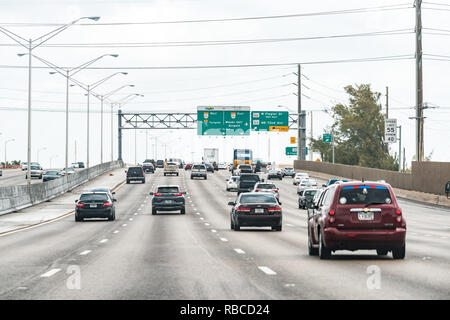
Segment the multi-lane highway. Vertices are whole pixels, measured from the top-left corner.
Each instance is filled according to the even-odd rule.
[[[95,221],[75,222],[73,215],[35,228],[11,234],[0,236],[0,299],[450,299],[450,274],[447,269],[450,264],[450,210],[425,206],[406,201],[399,201],[408,224],[406,260],[393,260],[391,255],[379,258],[374,251],[336,252],[330,261],[309,256],[307,246],[306,211],[298,209],[296,189],[290,177],[276,183],[280,188],[283,211],[283,232],[271,231],[267,228],[251,228],[234,231],[230,229],[230,207],[226,204],[235,199],[236,193],[225,191],[225,178],[230,175],[226,170],[208,174],[208,180],[191,180],[189,171],[180,170],[180,176],[164,176],[159,168],[155,174],[147,175],[147,184],[123,184],[116,192],[116,221]],[[151,197],[147,194],[161,184],[178,184],[186,193],[186,216],[175,213],[151,214]]]

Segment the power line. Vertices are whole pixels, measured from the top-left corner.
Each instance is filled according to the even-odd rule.
[[[409,60],[414,59],[414,55],[410,54],[403,54],[405,55],[382,56],[376,57],[335,60],[310,61],[306,62],[275,63],[245,64],[219,65],[202,65],[180,66],[133,66],[111,67],[87,67],[86,70],[165,70],[188,69],[204,69],[227,68],[244,68],[261,67],[284,66],[295,66],[299,64],[307,65],[324,64],[346,63],[363,62],[390,61]],[[0,65],[0,69],[28,69],[28,66],[8,65]],[[51,69],[50,67],[42,66],[36,66],[32,69]],[[61,67],[65,69],[70,67]]]
[[[253,44],[288,42],[315,40],[333,39],[359,37],[365,37],[388,36],[398,35],[413,34],[415,30],[409,29],[394,29],[396,30],[377,31],[373,32],[332,35],[323,36],[301,37],[279,38],[244,39],[218,40],[186,41],[158,42],[117,43],[73,43],[45,44],[41,47],[62,48],[144,48],[148,47],[152,48],[157,47],[181,47],[204,46],[244,45]],[[0,47],[21,46],[18,44],[8,44],[2,43]]]
[[[113,26],[136,25],[174,24],[195,23],[224,22],[254,20],[275,19],[294,18],[305,17],[322,16],[348,14],[363,13],[385,11],[394,11],[399,10],[410,9],[413,7],[408,3],[404,3],[402,4],[398,4],[382,6],[359,8],[340,10],[305,13],[301,13],[282,15],[261,16],[229,18],[209,19],[186,20],[164,21],[131,22],[115,22],[90,24],[82,23],[77,24],[76,26]],[[0,23],[1,26],[27,27],[48,26],[61,26],[64,24],[46,23]]]

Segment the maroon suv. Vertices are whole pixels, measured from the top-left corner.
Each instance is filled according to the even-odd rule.
[[[378,255],[385,255],[391,250],[394,259],[403,259],[405,255],[406,222],[398,205],[391,186],[385,183],[353,181],[339,184],[334,184],[325,189],[318,200],[314,205],[314,210],[309,211],[308,224],[308,246],[310,255],[319,255],[321,259],[331,258],[332,251],[343,250],[376,249]]]

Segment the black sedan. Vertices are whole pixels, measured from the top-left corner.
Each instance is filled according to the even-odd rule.
[[[270,169],[267,175],[267,179],[277,179],[281,180],[283,179],[283,175],[281,170],[279,169]]]
[[[239,231],[242,226],[255,227],[270,227],[274,230],[278,231],[282,231],[282,212],[281,203],[276,198],[272,192],[260,192],[256,193],[244,193],[240,194],[235,202],[229,202],[228,204],[233,207],[231,211],[231,230]]]
[[[207,172],[211,172],[214,173],[214,169],[215,170],[213,165],[210,163],[205,163],[206,168]]]
[[[110,221],[115,220],[115,208],[114,203],[116,200],[111,198],[108,193],[103,192],[99,193],[95,192],[87,192],[82,194],[78,200],[75,200],[76,204],[75,221],[82,221],[86,218],[106,218]]]
[[[179,210],[181,214],[185,214],[185,199],[182,191],[179,186],[175,185],[165,185],[163,186],[158,186],[156,192],[151,192],[148,194],[153,195],[152,202],[152,213],[153,215],[157,214],[157,211],[177,211]]]

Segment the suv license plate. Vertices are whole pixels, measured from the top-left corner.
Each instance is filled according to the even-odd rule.
[[[90,208],[97,208],[97,205],[95,204],[90,204]]]
[[[167,204],[171,204],[172,202],[172,200],[165,200],[166,205]]]
[[[369,221],[374,219],[374,213],[372,212],[359,212],[358,215],[358,219],[362,221]]]
[[[264,209],[262,208],[256,208],[255,211],[255,213],[264,213]]]

